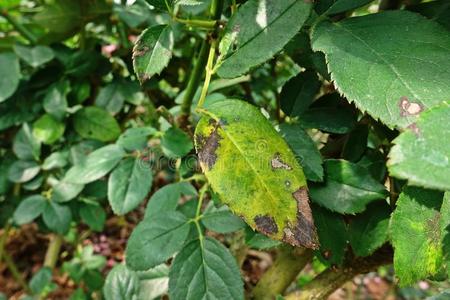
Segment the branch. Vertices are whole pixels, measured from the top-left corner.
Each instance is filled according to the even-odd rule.
[[[6,9],[0,7],[0,16],[4,17],[23,37],[29,41],[31,45],[32,45],[36,44],[37,40],[37,39],[34,34],[21,24],[12,16],[8,13]]]
[[[51,240],[48,246],[45,258],[44,265],[45,266],[51,268],[52,270],[55,268],[58,258],[61,247],[63,240],[62,236],[58,234],[53,234],[51,238]]]
[[[283,294],[286,289],[294,280],[307,263],[311,261],[313,254],[312,250],[304,248],[295,248],[286,246],[282,246],[274,263],[264,274],[255,287],[252,292],[254,296],[254,298],[258,300],[273,299],[279,294]]]
[[[337,269],[329,268],[318,275],[310,282],[303,287],[301,291],[296,291],[285,296],[285,300],[314,300],[325,299],[337,289],[352,278],[359,274],[364,274],[372,271],[376,269],[380,266],[392,263],[392,258],[393,252],[391,246],[384,246],[368,257],[359,257],[354,259],[341,268]]]

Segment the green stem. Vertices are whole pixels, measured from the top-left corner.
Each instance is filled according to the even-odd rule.
[[[10,228],[11,228],[11,226],[10,222],[8,222],[5,227],[3,231],[3,234],[0,239],[0,262],[1,264],[3,254],[5,250],[4,248],[5,248],[6,243]]]
[[[0,15],[6,19],[23,37],[29,41],[31,45],[33,45],[37,43],[37,39],[34,34],[21,24],[12,16],[8,13],[6,9],[2,8],[0,8]]]
[[[44,266],[51,268],[52,270],[55,268],[58,258],[61,247],[63,240],[62,236],[58,234],[54,234],[51,236],[51,240],[48,246],[44,262]]]
[[[180,23],[190,26],[194,27],[198,27],[208,29],[214,29],[217,23],[217,21],[215,20],[208,20],[188,19],[183,19],[176,17],[174,17],[174,20]]]
[[[206,67],[206,72],[204,84],[202,88],[201,95],[197,105],[197,108],[202,108],[207,94],[211,78],[214,72],[213,67],[213,63],[215,55],[216,48],[217,42],[218,41],[214,40],[211,45],[208,56]]]
[[[28,293],[31,293],[31,291],[27,284],[22,277],[22,276],[19,271],[12,258],[6,250],[4,250],[3,257],[4,260],[13,277],[22,288],[22,289]]]
[[[312,250],[304,248],[295,248],[288,246],[282,246],[273,265],[264,274],[253,290],[252,292],[255,299],[260,300],[264,300],[275,299],[276,296],[283,293],[294,280],[307,263],[311,261],[313,254]]]

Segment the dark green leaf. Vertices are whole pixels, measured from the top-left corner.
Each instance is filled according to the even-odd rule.
[[[239,300],[244,299],[243,284],[237,264],[235,259],[224,246],[212,238],[207,237],[200,240],[194,240],[184,247],[176,257],[172,265],[169,275],[169,295],[171,299],[183,299],[187,300],[208,299],[222,299]]]
[[[333,81],[338,90],[363,111],[367,112],[389,126],[404,128],[415,122],[417,117],[423,110],[450,98],[450,90],[448,86],[448,79],[450,75],[450,62],[448,55],[450,40],[450,36],[446,30],[439,25],[416,14],[401,10],[396,10],[346,19],[335,24],[325,20],[314,27],[312,34],[312,44],[314,49],[325,53]]]
[[[118,113],[122,108],[125,101],[125,96],[121,90],[122,86],[121,83],[116,81],[109,84],[101,88],[95,100],[95,104],[100,107],[112,114]]]
[[[166,2],[169,6],[169,8],[170,8],[173,2],[173,0],[145,0],[146,2],[154,7],[159,10],[163,11],[167,11],[168,9]]]
[[[159,74],[168,64],[172,56],[172,51],[174,40],[171,26],[167,25],[157,25],[144,30],[139,36],[133,49],[133,62],[134,70],[140,81],[142,83],[146,81],[156,74]]]
[[[326,11],[325,14],[329,15],[338,14],[346,11],[353,10],[357,8],[365,5],[373,1],[374,0],[331,0],[332,4]],[[328,1],[323,1],[326,2]]]
[[[63,119],[66,113],[68,105],[66,97],[70,90],[69,81],[62,81],[52,85],[48,90],[44,98],[43,104],[45,111],[54,117],[59,120]]]
[[[103,147],[91,153],[87,156],[86,160],[74,166],[68,170],[64,179],[65,182],[79,184],[85,184],[96,180],[104,176],[114,168],[124,156],[125,154],[124,150],[120,147],[116,145],[112,144]]]
[[[388,166],[390,174],[397,177],[408,180],[409,184],[432,188],[442,190],[450,190],[450,142],[450,129],[448,125],[450,118],[450,103],[443,103],[426,111],[418,118],[417,122],[413,124],[397,138],[393,141],[395,145],[391,149],[389,156]]]
[[[172,127],[166,131],[161,139],[161,146],[164,153],[167,157],[172,158],[177,158],[182,157],[189,153],[192,150],[193,146],[191,139],[187,134],[180,129]]]
[[[299,116],[299,121],[301,125],[305,128],[316,128],[326,132],[341,134],[347,133],[355,126],[356,122],[356,115],[350,110],[345,108],[339,107],[314,107],[309,109]]]
[[[101,206],[97,205],[85,204],[80,208],[80,216],[84,223],[85,223],[94,231],[101,232],[103,231],[106,219],[106,214],[104,210]]]
[[[450,3],[446,0],[439,0],[435,1],[432,1],[420,3],[419,2],[415,2],[419,4],[413,5],[409,5],[405,8],[411,11],[416,12],[430,19],[439,23],[445,27],[450,30]]]
[[[248,230],[246,230],[246,243],[249,247],[261,250],[274,248],[282,244],[280,241],[274,240],[262,234],[258,233],[254,231],[248,227]]]
[[[217,72],[220,77],[227,78],[237,77],[247,72],[252,68],[263,63],[268,60],[281,50],[289,41],[294,36],[298,33],[303,24],[309,16],[312,4],[305,1],[288,0],[284,1],[268,1],[250,0],[240,6],[238,11],[233,15],[226,26],[224,35],[219,45],[220,55],[223,59]]]
[[[119,215],[123,215],[135,209],[145,198],[151,189],[153,176],[151,167],[143,162],[140,158],[129,158],[122,161],[114,170],[109,177],[108,186],[108,200],[115,214]]]
[[[40,171],[40,167],[36,162],[32,161],[25,161],[19,160],[21,161],[15,161],[11,166],[8,172],[8,177],[10,181],[18,183],[23,183],[28,181],[34,178]]]
[[[315,181],[323,181],[323,176],[322,157],[315,143],[300,125],[296,124],[289,124],[285,123],[280,125],[281,134],[294,152],[296,157],[303,169],[308,180]]]
[[[15,45],[14,50],[17,55],[26,62],[33,67],[37,67],[53,59],[54,55],[52,49],[46,46],[38,45],[39,46],[30,47],[19,45]]]
[[[221,233],[228,233],[236,231],[245,228],[246,226],[245,222],[240,218],[232,213],[226,206],[217,209],[213,207],[202,215],[201,221],[206,228],[213,231]]]
[[[39,294],[51,283],[52,279],[52,270],[48,267],[43,267],[35,274],[34,275],[31,280],[29,286],[31,290],[34,294]]]
[[[4,101],[14,94],[19,84],[19,81],[21,77],[20,70],[19,61],[17,57],[14,53],[9,52],[0,53],[0,103]]]
[[[43,219],[45,223],[49,229],[60,234],[65,234],[68,232],[72,218],[72,214],[70,208],[56,203],[52,201],[46,203],[47,204],[43,212]]]
[[[391,210],[388,204],[384,201],[377,201],[368,205],[367,210],[364,212],[355,216],[351,221],[349,227],[350,243],[354,253],[358,256],[367,256],[371,254],[385,243],[388,239],[388,233],[389,221]]]
[[[104,285],[103,289],[104,295],[106,300],[136,300],[139,294],[140,286],[140,281],[138,276],[136,272],[129,270],[126,266],[122,264],[118,264],[109,272]]]
[[[334,264],[341,265],[343,261],[348,239],[347,228],[341,215],[332,212],[326,209],[316,206],[314,206],[312,210],[320,242],[320,249],[319,249],[321,257],[330,264]]]
[[[367,149],[368,137],[369,129],[367,125],[363,124],[359,124],[350,132],[347,138],[342,151],[342,157],[347,160],[353,162],[357,162],[362,156]]]
[[[139,128],[131,128],[127,130],[122,134],[118,137],[116,144],[120,146],[129,151],[142,150],[147,146],[148,141],[148,137],[156,133],[156,129],[149,127],[141,127]]]
[[[331,210],[344,214],[350,214],[362,212],[367,204],[373,201],[386,198],[387,194],[386,188],[372,177],[367,170],[362,167],[344,160],[325,160],[325,166],[326,175],[324,184],[315,184],[310,187],[310,195],[313,201],[318,204]]]
[[[84,138],[89,138],[94,139],[105,142],[115,140],[120,134],[120,130],[119,125],[117,122],[108,112],[101,108],[92,106],[90,107],[86,107],[80,110],[75,114],[74,119],[74,126],[76,131]]]
[[[44,114],[37,120],[33,124],[33,135],[40,141],[45,144],[52,144],[61,138],[64,133],[65,128],[65,124],[55,119],[49,114]]]
[[[14,212],[13,219],[16,224],[20,225],[29,223],[38,217],[43,211],[46,205],[47,201],[43,196],[39,195],[34,195],[26,198],[21,201],[19,205]]]
[[[281,103],[281,108],[284,112],[290,116],[297,116],[304,112],[313,101],[315,96],[319,91],[321,84],[316,73],[312,71],[306,71],[300,73],[295,77],[289,80],[283,87],[280,95]]]
[[[181,249],[189,233],[190,225],[187,218],[179,212],[163,212],[151,218],[145,218],[133,231],[128,241],[126,251],[126,258],[127,266],[134,270],[145,270],[160,264],[167,260],[175,253]]]
[[[35,137],[32,133],[30,126],[26,123],[24,123],[21,128],[16,135],[13,142],[13,150],[17,157],[23,160],[39,160],[41,149],[41,145],[39,141]]]
[[[145,218],[149,218],[151,216],[156,215],[161,212],[175,211],[178,203],[182,195],[191,196],[197,195],[197,191],[192,185],[187,182],[180,182],[166,185],[155,192],[150,199],[147,205],[145,214]]]

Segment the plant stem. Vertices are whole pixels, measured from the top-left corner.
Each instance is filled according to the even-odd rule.
[[[206,72],[204,84],[202,88],[201,94],[197,105],[197,108],[202,108],[207,94],[211,78],[213,74],[213,63],[215,55],[216,48],[217,42],[218,41],[214,40],[211,45],[208,56],[208,58],[206,66]]]
[[[23,37],[29,41],[31,45],[32,45],[36,44],[37,40],[37,39],[34,34],[21,24],[12,16],[8,13],[6,9],[2,8],[0,8],[0,15],[6,19]]]
[[[52,270],[55,268],[58,258],[61,247],[63,240],[62,236],[58,234],[53,234],[51,237],[50,243],[49,243],[46,254],[44,262],[44,266],[51,268]]]
[[[174,17],[174,20],[180,23],[190,26],[194,27],[198,27],[208,29],[214,29],[217,23],[217,21],[215,20],[208,20],[188,19],[183,19],[176,17]]]
[[[264,274],[253,290],[252,292],[255,299],[259,300],[274,299],[278,294],[282,294],[286,289],[294,280],[307,263],[311,261],[313,254],[312,250],[304,248],[295,248],[288,246],[282,246],[273,265]]]
[[[12,275],[17,282],[22,288],[22,289],[28,293],[30,293],[31,292],[27,284],[24,280],[13,260],[9,253],[8,254],[4,248],[3,253],[3,258],[6,264]]]
[[[11,228],[11,226],[10,222],[8,222],[5,227],[3,231],[3,233],[0,239],[0,262],[2,261],[2,257],[5,250],[4,248],[5,248],[6,243],[10,228]]]
[[[383,247],[376,251],[375,253],[368,257],[364,257],[356,258],[352,261],[339,269],[329,268],[318,275],[310,282],[304,286],[301,290],[289,294],[283,299],[288,300],[312,300],[325,299],[337,289],[345,283],[357,275],[371,272],[380,266],[392,263],[392,248],[388,247]]]

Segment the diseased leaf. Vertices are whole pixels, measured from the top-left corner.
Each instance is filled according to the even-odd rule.
[[[323,174],[322,157],[315,143],[300,125],[284,123],[280,125],[281,134],[295,154],[297,159],[302,167],[308,180],[315,181],[323,181]]]
[[[104,285],[103,289],[104,295],[106,300],[137,300],[138,298],[140,287],[140,281],[138,276],[136,272],[129,270],[126,266],[122,264],[118,264],[109,272]]]
[[[97,180],[105,175],[114,168],[125,155],[125,153],[123,149],[116,145],[112,144],[103,147],[89,154],[85,160],[69,169],[64,177],[64,181],[68,183],[79,184],[85,184]]]
[[[443,103],[430,109],[422,113],[416,122],[411,125],[393,141],[394,145],[389,154],[388,168],[391,175],[408,180],[409,185],[414,185],[442,190],[450,190],[450,142],[450,129],[449,125],[450,115],[450,103]]]
[[[391,218],[390,227],[392,242],[394,249],[394,267],[396,276],[400,279],[400,284],[404,286],[436,274],[440,271],[443,263],[442,238],[442,232],[450,223],[442,224],[441,217],[449,222],[449,211],[444,212],[447,215],[441,215],[440,210],[443,194],[437,191],[411,187],[406,187],[400,195],[397,202],[397,206]]]
[[[127,158],[119,163],[119,164],[110,175],[108,183],[108,200],[115,214],[119,215],[123,215],[133,210],[144,200],[151,188],[152,184],[153,176],[151,167],[142,162],[140,158]]]
[[[47,204],[43,212],[43,219],[45,223],[49,229],[60,234],[65,234],[68,232],[72,218],[72,214],[70,209],[68,206],[64,206],[51,201],[46,203]]]
[[[281,50],[289,41],[294,36],[298,33],[303,24],[309,16],[312,4],[308,1],[287,0],[283,1],[272,0],[268,1],[264,0],[250,0],[240,6],[238,10],[231,18],[226,26],[224,35],[219,46],[220,54],[223,59],[217,73],[220,77],[227,78],[232,78],[237,77],[247,72],[252,68],[257,66],[268,60]]]
[[[85,107],[80,110],[75,114],[74,119],[74,125],[75,129],[83,138],[87,138],[94,139],[105,142],[115,140],[119,136],[121,131],[116,119],[113,118],[108,112],[103,109],[98,107],[91,106],[89,107]]]
[[[294,155],[287,144],[275,130],[267,119],[253,106],[243,101],[237,100],[224,100],[210,105],[198,124],[195,133],[196,148],[201,167],[213,189],[235,214],[241,216],[253,228],[275,239],[284,241],[293,245],[314,248],[318,247],[317,236],[309,204],[308,191],[304,174]]]
[[[336,265],[341,265],[344,259],[345,249],[346,251],[348,237],[346,225],[341,215],[332,212],[318,206],[313,206],[313,214],[320,242],[320,257],[329,264]]]
[[[156,215],[161,212],[175,211],[178,203],[182,195],[191,196],[197,195],[197,191],[190,183],[186,182],[179,182],[166,185],[155,192],[150,199],[147,205],[145,214],[145,218],[151,218],[150,216]]]
[[[139,36],[133,49],[133,64],[134,70],[141,83],[146,81],[156,74],[159,74],[168,64],[171,58],[174,41],[172,29],[170,25],[157,25],[144,30]]]
[[[325,161],[325,170],[326,176],[323,184],[315,184],[310,187],[310,194],[312,201],[333,211],[343,214],[351,214],[364,211],[367,204],[373,201],[386,198],[387,194],[386,188],[382,184],[378,182],[369,174],[368,170],[362,167],[344,160],[339,160],[331,159]]]
[[[403,128],[415,122],[417,117],[422,111],[450,98],[450,91],[448,87],[450,75],[450,61],[448,57],[450,41],[450,36],[446,30],[437,24],[416,14],[401,10],[397,10],[351,18],[335,23],[328,21],[321,22],[312,31],[312,43],[314,50],[324,52],[328,63],[328,67],[335,85],[339,91],[356,104],[361,110],[366,111],[389,126]]]
[[[41,45],[30,47],[19,45],[15,45],[14,50],[17,55],[26,62],[33,67],[37,67],[48,62],[54,58],[54,55],[52,49],[46,46]]]
[[[169,273],[169,298],[174,299],[196,300],[199,299],[221,299],[240,300],[244,299],[243,284],[237,264],[235,259],[224,246],[212,238],[207,237],[200,240],[194,240],[184,247],[182,251],[176,256]]]
[[[312,71],[306,71],[300,73],[295,77],[291,78],[283,87],[280,95],[281,103],[281,108],[284,112],[290,116],[297,116],[304,112],[313,101],[315,96],[319,91],[321,84],[316,73]]]
[[[0,103],[4,101],[14,94],[18,86],[20,78],[21,78],[19,61],[17,57],[14,53],[10,52],[0,53]]]
[[[145,218],[133,231],[128,241],[126,251],[126,260],[127,266],[134,270],[145,270],[158,265],[164,262],[174,254],[181,249],[190,231],[190,225],[187,218],[179,212],[163,212],[150,218]]]
[[[389,221],[391,210],[388,204],[383,201],[377,201],[368,205],[367,209],[362,213],[355,216],[351,221],[349,227],[350,244],[351,244],[353,251],[357,256],[367,256],[371,254],[385,243],[388,239],[388,233]]]
[[[19,205],[14,212],[13,219],[16,224],[21,225],[29,223],[39,216],[43,211],[46,205],[47,200],[43,196],[39,195],[34,195],[26,198],[21,201]]]

